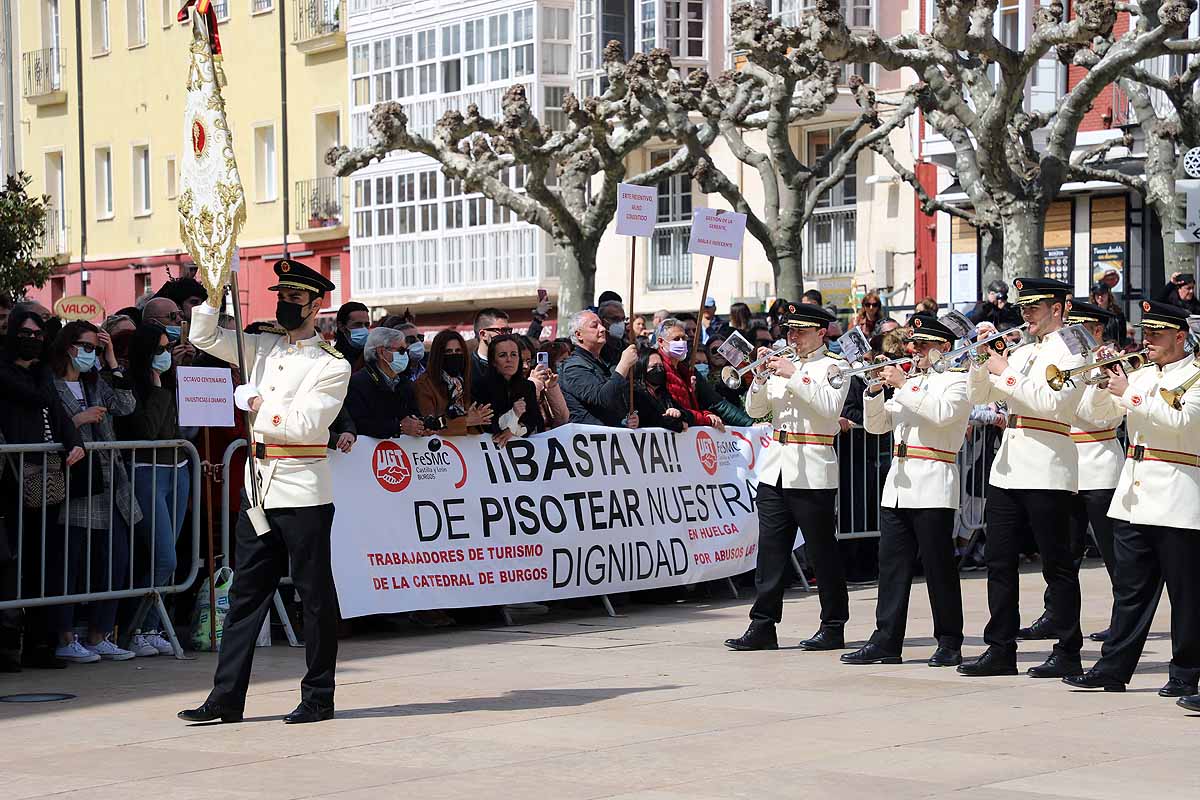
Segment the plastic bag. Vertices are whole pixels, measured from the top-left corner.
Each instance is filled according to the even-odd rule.
[[[229,592],[233,579],[233,570],[228,567],[223,567],[201,585],[193,614],[191,629],[191,639],[192,649],[199,651],[218,651],[222,637],[224,619],[229,609]],[[214,610],[210,606],[210,598],[209,581],[215,580],[216,611],[216,643],[210,640],[210,620]]]

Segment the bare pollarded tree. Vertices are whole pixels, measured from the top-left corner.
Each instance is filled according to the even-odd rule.
[[[502,114],[494,119],[482,116],[473,104],[463,113],[447,110],[427,138],[411,130],[400,102],[379,103],[371,112],[369,145],[358,149],[334,148],[325,159],[343,177],[397,150],[424,154],[438,162],[445,176],[462,180],[467,190],[480,193],[546,232],[564,255],[559,301],[560,313],[569,314],[593,303],[597,250],[616,209],[619,182],[647,185],[690,169],[690,153],[682,148],[662,165],[634,175],[627,174],[631,154],[656,140],[676,141],[680,129],[688,125],[688,106],[694,94],[678,78],[665,49],[634,55],[625,63],[618,43],[610,41],[603,54],[609,86],[603,95],[580,100],[568,93],[562,105],[567,122],[564,131],[549,130],[540,123],[521,85],[510,88],[503,99]],[[512,187],[505,179],[506,169],[522,164],[526,177],[524,186]],[[710,136],[701,131],[699,144],[706,148]]]
[[[887,69],[912,69],[930,90],[926,121],[954,146],[956,174],[972,205],[971,219],[985,231],[984,278],[1011,278],[1023,274],[1042,274],[1045,213],[1065,182],[1078,171],[1076,144],[1083,119],[1100,93],[1147,60],[1173,52],[1196,52],[1200,45],[1186,38],[1189,18],[1195,7],[1193,0],[1143,0],[1136,8],[1117,0],[1077,0],[1068,19],[1059,0],[1037,7],[1030,35],[1023,48],[1009,47],[997,29],[997,0],[936,0],[937,16],[930,33],[910,32],[885,39],[874,32],[856,33],[847,26],[838,0],[816,0],[815,10],[802,18],[803,38],[832,61],[877,63]],[[1040,62],[1049,57],[1084,69],[1084,76],[1060,97],[1052,109],[1029,110],[1026,96]],[[927,211],[950,209],[924,193],[910,173],[904,175],[920,194]],[[1119,11],[1136,10],[1128,33],[1113,34]]]

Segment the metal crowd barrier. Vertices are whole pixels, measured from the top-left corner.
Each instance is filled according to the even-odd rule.
[[[86,457],[78,465],[87,471],[87,487],[82,492],[72,484],[71,471],[61,457],[65,488],[63,502],[48,507],[26,508],[24,475],[27,462],[40,461],[41,491],[43,498],[51,485],[51,470],[45,457],[30,460],[29,456],[64,455],[62,444],[0,444],[0,464],[15,471],[16,503],[2,502],[9,525],[16,524],[10,538],[15,540],[15,563],[0,567],[15,575],[15,586],[0,585],[0,611],[133,598],[142,598],[122,640],[127,640],[152,608],[156,608],[177,659],[185,656],[162,597],[187,591],[195,581],[201,568],[200,545],[200,513],[191,514],[191,562],[186,577],[178,583],[156,587],[153,577],[157,543],[151,533],[148,558],[150,581],[139,586],[139,550],[136,526],[128,525],[129,564],[127,574],[113,575],[113,522],[120,513],[116,503],[117,483],[110,478],[108,494],[99,502],[108,522],[107,530],[97,529],[90,523],[98,491],[104,493],[103,487],[95,487],[97,453],[109,453],[110,473],[118,457],[123,461],[128,479],[129,508],[135,507],[135,488],[140,481],[149,480],[155,495],[159,478],[157,466],[149,471],[149,478],[133,463],[137,452],[171,450],[171,466],[186,458],[191,467],[191,497],[199,504],[201,480],[200,456],[191,442],[182,440],[93,442],[85,444]],[[85,536],[82,565],[72,553],[70,503],[87,497],[88,525],[84,526]],[[61,592],[47,592],[47,550],[55,545],[56,537],[62,548],[61,554],[52,553],[55,562],[62,557]],[[106,577],[99,588],[93,586],[93,567],[105,567],[104,562],[93,562],[96,555],[107,554]],[[142,507],[143,522],[152,532],[157,518],[157,503],[148,509]],[[25,593],[30,570],[36,570],[38,584],[35,592]],[[171,515],[174,520],[187,511],[178,505],[178,495],[173,495]],[[39,557],[32,565],[26,549],[36,543]],[[67,524],[58,521],[61,508],[67,508]],[[27,523],[38,526],[32,533],[26,530]]]

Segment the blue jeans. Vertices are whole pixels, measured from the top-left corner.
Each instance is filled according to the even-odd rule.
[[[191,484],[189,464],[184,464],[177,467],[173,465],[135,466],[134,493],[142,513],[142,519],[136,526],[136,532],[149,557],[144,557],[136,564],[135,585],[139,587],[160,587],[173,585],[176,566],[176,543],[185,519]],[[152,607],[142,625],[143,630],[160,630],[161,622],[157,609]]]

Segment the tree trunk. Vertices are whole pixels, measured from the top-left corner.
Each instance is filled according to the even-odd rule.
[[[776,260],[774,266],[776,297],[785,299],[794,303],[798,303],[805,290],[802,272],[803,260],[801,251],[798,249],[789,255],[780,255]]]
[[[596,246],[580,242],[557,242],[562,261],[558,302],[558,318],[561,322],[571,315],[593,304],[595,297]]]
[[[981,228],[980,233],[980,243],[981,259],[980,263],[981,277],[981,295],[986,297],[986,288],[992,281],[1004,281],[1004,241],[1002,231],[990,228]]]
[[[1003,230],[1003,280],[1010,285],[1016,278],[1044,276],[1044,215],[1038,203],[1031,201],[1019,201],[1002,205],[1000,210]]]
[[[1163,278],[1165,283],[1174,273],[1194,273],[1196,262],[1195,252],[1197,244],[1175,242],[1175,229],[1168,229],[1168,225],[1164,222],[1162,229],[1163,262],[1164,266]],[[1161,287],[1156,285],[1145,287],[1144,293],[1148,296],[1153,297]]]

